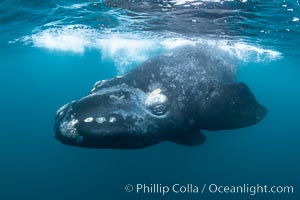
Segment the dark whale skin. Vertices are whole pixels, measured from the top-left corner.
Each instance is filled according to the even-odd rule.
[[[90,93],[81,99],[70,103],[58,110],[55,122],[55,135],[58,140],[65,144],[82,147],[93,148],[135,149],[147,147],[165,141],[171,141],[179,144],[191,146],[202,144],[205,140],[200,130],[208,130],[212,131],[236,129],[251,126],[262,120],[267,115],[267,109],[259,104],[247,85],[235,81],[237,67],[232,57],[220,49],[206,46],[191,45],[176,48],[166,53],[147,60],[123,76],[97,82]]]

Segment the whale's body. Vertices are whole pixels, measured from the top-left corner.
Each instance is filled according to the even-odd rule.
[[[166,140],[190,146],[201,144],[205,141],[205,137],[201,134],[200,130],[225,130],[246,127],[255,124],[265,117],[268,110],[259,104],[249,89],[245,84],[235,82],[236,66],[232,58],[223,51],[211,47],[189,46],[183,46],[148,60],[123,76],[97,82],[91,92],[80,100],[71,102],[57,111],[55,127],[56,138],[66,144],[77,146],[95,148],[119,148],[132,149],[150,146]]]

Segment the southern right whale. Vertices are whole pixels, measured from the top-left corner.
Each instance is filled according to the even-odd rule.
[[[57,111],[55,123],[55,134],[57,139],[65,144],[82,147],[93,148],[108,148],[133,149],[147,147],[165,141],[170,141],[180,144],[192,146],[203,143],[205,139],[200,130],[206,130],[215,131],[241,128],[253,125],[263,119],[267,113],[267,109],[260,105],[246,84],[235,81],[237,67],[232,57],[222,50],[206,46],[193,45],[176,48],[168,52],[145,61],[137,67],[123,76],[97,82],[93,88],[85,97],[65,105]]]

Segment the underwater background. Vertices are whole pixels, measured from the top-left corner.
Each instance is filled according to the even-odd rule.
[[[44,1],[2,0],[0,4],[0,89],[1,93],[0,104],[0,200],[25,199],[38,200],[69,199],[76,200],[127,199],[300,199],[300,105],[300,28],[299,24],[300,10],[299,1],[277,0],[255,1],[214,0],[190,1],[179,0],[167,1],[107,1],[55,0]],[[196,43],[202,45],[214,45],[226,50],[237,59],[239,67],[237,79],[249,86],[261,104],[267,107],[269,112],[266,118],[255,126],[236,130],[212,132],[202,131],[208,139],[202,146],[188,147],[166,142],[140,150],[86,149],[66,146],[55,140],[53,128],[56,110],[63,105],[88,93],[96,81],[113,77],[124,73],[133,68],[146,59],[181,45]],[[140,194],[125,192],[124,187],[128,184],[134,185],[140,183],[169,185],[180,184],[255,185],[281,186],[290,185],[294,188],[293,194],[221,194],[205,192],[204,194]]]

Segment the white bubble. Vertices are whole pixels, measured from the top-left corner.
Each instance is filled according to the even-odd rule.
[[[122,74],[128,70],[134,65],[136,65],[150,58],[158,52],[167,51],[180,46],[187,45],[193,45],[198,44],[206,46],[208,45],[218,47],[225,49],[231,54],[242,61],[260,62],[276,60],[281,57],[280,52],[269,49],[255,45],[236,41],[210,39],[203,37],[185,37],[180,35],[154,36],[151,34],[142,32],[140,33],[103,33],[91,27],[84,25],[79,24],[75,25],[68,25],[45,29],[31,35],[23,37],[10,42],[10,43],[21,42],[28,44],[32,44],[36,47],[59,51],[66,51],[79,54],[83,54],[86,49],[95,49],[101,51],[101,58],[104,60],[111,60],[117,67],[118,73]],[[291,19],[294,22],[298,22],[299,18],[295,17]]]

